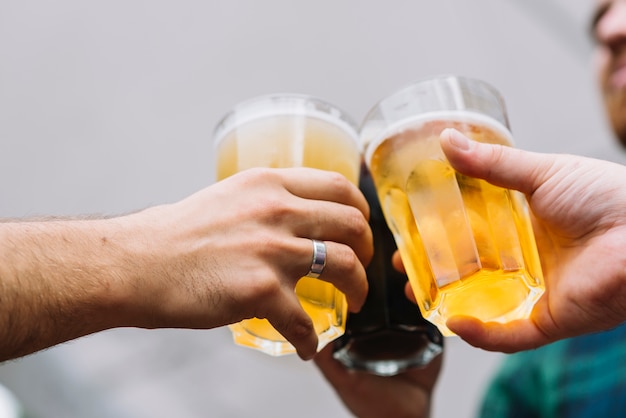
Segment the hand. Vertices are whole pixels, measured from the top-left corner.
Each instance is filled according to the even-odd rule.
[[[464,174],[484,179],[496,185],[521,191],[526,195],[534,217],[534,227],[546,284],[546,291],[534,308],[529,319],[514,321],[508,324],[484,323],[472,318],[460,317],[451,318],[447,323],[450,329],[472,345],[489,350],[511,352],[533,348],[561,339],[581,334],[610,329],[626,320],[626,167],[614,163],[575,156],[532,153],[510,147],[478,143],[453,130],[447,130],[442,133],[441,144],[446,156],[455,169]]]
[[[358,311],[364,302],[368,288],[364,265],[369,262],[373,251],[372,235],[368,224],[369,208],[360,190],[338,173],[295,167],[291,169],[252,169],[219,182],[177,203],[153,207],[130,215],[103,219],[39,219],[0,222],[0,293],[6,296],[0,306],[0,361],[25,355],[81,336],[111,328],[133,326],[147,328],[213,328],[253,317],[266,318],[294,345],[302,358],[311,358],[316,352],[317,338],[310,319],[297,300],[294,290],[297,280],[308,273],[312,260],[312,239],[325,241],[328,251],[325,268],[319,279],[332,283],[345,293],[351,310]]]
[[[355,416],[361,418],[398,417],[424,418],[429,416],[432,392],[441,368],[443,355],[438,356],[423,369],[413,369],[394,376],[386,377],[374,375],[366,372],[349,370],[332,357],[332,344],[324,348],[313,360],[328,381],[333,387],[345,405]]]
[[[150,274],[143,274],[136,286],[137,310],[153,313],[147,322],[140,322],[135,325],[147,327],[186,327],[209,328],[237,322],[250,317],[267,318],[278,331],[293,344],[302,358],[310,358],[316,353],[317,339],[311,320],[301,307],[294,292],[297,280],[308,273],[312,258],[312,239],[325,241],[327,248],[327,264],[319,279],[331,282],[346,295],[350,309],[357,312],[364,302],[367,291],[365,268],[373,253],[371,230],[368,225],[369,207],[360,190],[339,174],[306,168],[289,169],[252,169],[229,177],[177,203],[149,209],[130,216],[126,219],[137,232],[137,238],[150,245]]]

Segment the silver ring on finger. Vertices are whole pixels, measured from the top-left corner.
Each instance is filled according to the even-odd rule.
[[[322,273],[326,265],[326,256],[327,252],[326,245],[323,241],[312,239],[313,249],[313,253],[312,262],[309,273],[306,274],[306,277],[314,278],[318,278]]]

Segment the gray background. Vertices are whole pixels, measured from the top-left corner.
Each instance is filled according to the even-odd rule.
[[[517,146],[530,150],[573,153],[625,161],[605,125],[590,67],[590,53],[585,31],[591,0],[566,0],[312,1],[105,1],[0,1],[0,218],[46,215],[119,214],[182,198],[214,181],[210,133],[219,118],[236,102],[261,94],[284,91],[314,94],[337,104],[359,120],[379,98],[414,80],[442,73],[454,73],[486,79],[504,93]],[[303,363],[295,357],[274,358],[232,345],[227,328],[207,331],[118,329],[91,336],[0,366],[0,381],[14,392],[33,415],[40,418],[57,417],[345,417],[349,415],[311,363]],[[459,339],[449,338],[443,371],[434,398],[434,418],[472,417],[484,386],[502,356],[471,348]]]

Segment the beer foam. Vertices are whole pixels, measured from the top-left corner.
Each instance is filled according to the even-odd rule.
[[[260,119],[285,116],[297,116],[317,119],[339,128],[346,132],[354,141],[359,146],[359,136],[356,125],[346,113],[332,105],[317,98],[305,95],[291,94],[275,94],[251,99],[237,105],[218,122],[213,134],[215,147],[219,146],[222,140],[237,127]]]
[[[429,112],[405,118],[389,125],[384,121],[380,120],[371,122],[367,122],[362,129],[360,137],[361,145],[365,155],[365,160],[368,165],[374,152],[385,140],[394,136],[408,129],[418,129],[426,123],[434,121],[445,121],[469,123],[486,126],[506,138],[512,146],[514,141],[510,130],[501,122],[485,114],[469,110],[452,110],[450,111],[437,111]]]

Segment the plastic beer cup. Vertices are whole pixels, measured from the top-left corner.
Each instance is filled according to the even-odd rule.
[[[484,181],[461,175],[452,168],[445,157],[439,143],[440,132],[451,126],[477,141],[512,146],[513,142],[503,99],[496,89],[483,81],[455,76],[442,76],[415,83],[381,100],[366,116],[360,132],[366,162],[372,175],[386,220],[393,233],[419,307],[424,317],[438,326],[444,335],[453,335],[445,325],[448,318],[458,315],[470,316],[485,321],[505,322],[528,316],[545,287],[525,196],[518,192],[494,186]]]
[[[214,132],[214,151],[216,158],[217,181],[236,173],[254,167],[266,167],[281,168],[302,166],[339,172],[358,186],[361,156],[356,125],[345,112],[326,102],[314,97],[296,94],[274,94],[251,99],[235,106],[218,124]],[[345,330],[347,307],[345,296],[331,284],[314,278],[304,277],[297,282],[295,291],[304,309],[312,319],[319,339],[319,349],[343,334]],[[236,344],[257,349],[268,354],[277,356],[296,352],[294,348],[266,319],[252,318],[230,326]]]

